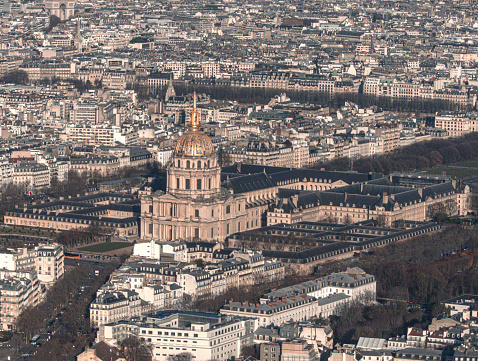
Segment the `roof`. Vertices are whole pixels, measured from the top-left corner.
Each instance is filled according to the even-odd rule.
[[[378,338],[360,337],[357,344],[356,348],[376,349],[382,349],[386,340],[384,339]]]
[[[101,342],[95,344],[90,348],[94,350],[96,358],[97,357],[103,361],[114,361],[119,359],[123,359],[126,357],[119,350],[118,348],[109,346],[106,342],[102,341],[99,341]]]

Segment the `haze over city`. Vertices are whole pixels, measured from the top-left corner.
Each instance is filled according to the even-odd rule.
[[[3,2],[0,31],[0,361],[478,361],[478,226],[478,14],[475,1],[210,1],[135,1],[26,0]]]

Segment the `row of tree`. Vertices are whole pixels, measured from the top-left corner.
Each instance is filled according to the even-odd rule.
[[[24,310],[17,320],[17,330],[24,333],[29,340],[33,335],[38,333],[45,328],[47,323],[53,320],[60,311],[64,307],[77,296],[88,275],[88,269],[83,266],[79,266],[73,271],[66,272],[63,277],[54,284],[48,291],[42,303]]]
[[[98,222],[92,222],[88,227],[84,228],[79,228],[68,230],[64,230],[59,233],[56,239],[57,242],[68,248],[94,243],[100,241],[108,240],[110,236],[113,232],[113,229],[102,224]]]
[[[457,226],[452,226],[449,230],[420,236],[404,242],[394,243],[376,250],[373,254],[363,254],[360,261],[361,267],[371,274],[375,275],[377,282],[377,292],[380,297],[410,301],[421,303],[435,303],[441,300],[465,293],[472,293],[478,291],[478,281],[472,279],[477,272],[475,268],[478,263],[478,233],[475,228],[467,230]]]
[[[391,152],[371,157],[360,158],[353,161],[353,169],[362,173],[375,172],[389,174],[395,171],[405,171],[420,170],[443,165],[449,165],[458,162],[472,160],[478,158],[478,133],[473,132],[459,138],[439,139],[423,142],[415,143],[411,145],[399,148]],[[351,166],[351,161],[347,158],[340,158],[327,162],[316,165],[320,168],[324,167],[328,170],[350,170]]]
[[[78,354],[93,343],[95,338],[95,332],[92,332],[89,320],[89,305],[96,296],[96,292],[104,283],[108,278],[112,271],[118,267],[120,263],[115,261],[107,266],[82,293],[76,292],[75,296],[70,299],[71,303],[65,306],[65,311],[60,320],[62,326],[59,332],[52,336],[45,344],[38,348],[36,354],[31,357],[32,361],[49,361],[53,360],[64,361],[74,360]],[[37,309],[43,307],[40,305],[34,312],[29,314],[31,318],[42,320],[41,312]],[[75,273],[83,267],[79,266],[68,273]],[[53,291],[53,289],[48,292],[47,299],[50,295]],[[81,271],[84,276],[85,271]],[[86,276],[82,279],[86,280]]]
[[[302,90],[267,88],[260,88],[242,87],[223,85],[207,85],[184,82],[176,82],[174,86],[177,94],[188,94],[194,91],[207,94],[214,99],[227,101],[234,100],[240,103],[248,104],[252,103],[267,104],[274,97],[285,92],[290,99],[297,102],[310,103],[324,106],[335,110],[345,105],[346,102],[352,102],[363,108],[375,106],[384,111],[394,111],[432,114],[438,111],[468,109],[469,107],[445,100],[436,100],[416,98],[395,98],[383,96],[378,96],[353,92],[340,93],[332,94],[316,90]],[[130,87],[137,92],[140,99],[146,99],[152,97],[157,97],[164,100],[167,86],[150,89],[145,85],[135,83]]]
[[[391,244],[371,252],[362,254],[360,258],[359,266],[376,277],[378,297],[395,301],[382,305],[366,305],[356,302],[345,305],[341,311],[341,316],[332,319],[332,326],[338,342],[356,341],[360,337],[372,337],[385,338],[406,333],[406,327],[425,327],[433,318],[446,311],[440,301],[456,296],[469,293],[473,294],[478,291],[477,271],[478,253],[478,235],[475,229],[464,229],[453,226],[450,230],[421,236],[403,242]],[[408,309],[409,302],[427,306]],[[340,264],[330,265],[336,268]]]

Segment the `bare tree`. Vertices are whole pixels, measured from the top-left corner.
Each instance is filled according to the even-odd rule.
[[[456,201],[452,199],[450,199],[444,202],[444,206],[447,216],[450,217],[454,216],[457,214],[458,206]]]
[[[119,346],[125,357],[127,361],[151,361],[152,357],[151,355],[152,351],[152,347],[146,344],[145,340],[135,336],[129,336],[119,342]]]

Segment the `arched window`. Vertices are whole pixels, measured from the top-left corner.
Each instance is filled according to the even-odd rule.
[[[190,162],[188,159],[186,163],[186,168],[189,169],[190,169]]]
[[[198,161],[197,166],[198,169],[201,169],[201,161]]]
[[[227,205],[226,208],[226,214],[229,214],[230,212],[230,205]]]

